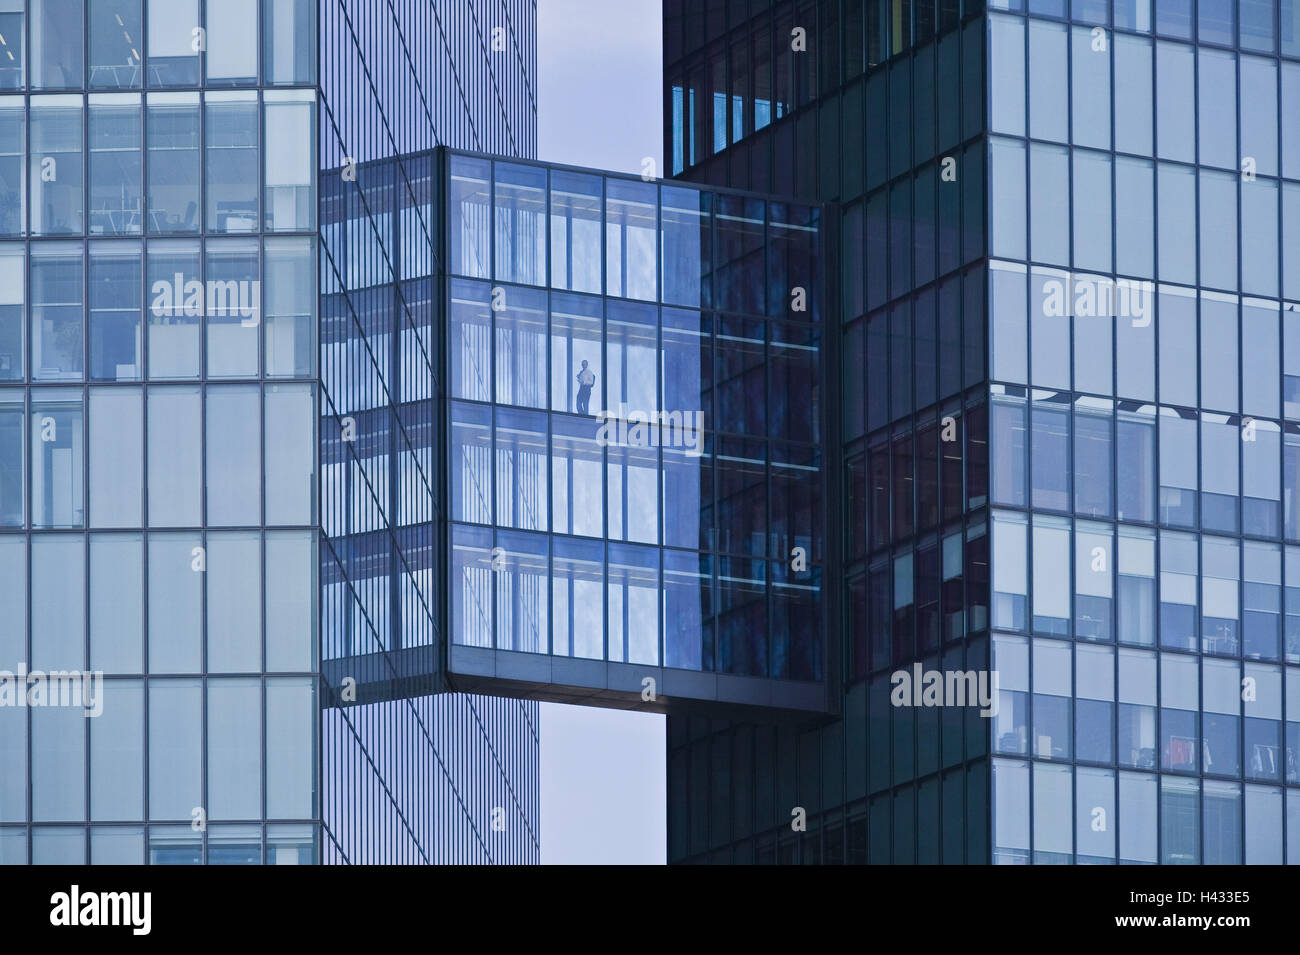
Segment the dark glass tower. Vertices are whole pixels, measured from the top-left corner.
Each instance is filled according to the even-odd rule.
[[[1300,858],[1300,645],[1296,641],[1300,427],[1292,346],[1300,339],[1300,142],[1290,121],[1300,102],[1300,6],[1290,0],[1233,3],[1183,0],[940,2],[725,2],[664,4],[666,168],[687,179],[790,193],[838,207],[840,299],[827,354],[837,355],[839,439],[831,462],[829,580],[843,680],[838,719],[796,728],[669,718],[669,827],[671,861],[1159,863],[1293,862]],[[996,671],[997,713],[984,719],[974,707],[892,705],[893,675],[920,663],[923,671]]]

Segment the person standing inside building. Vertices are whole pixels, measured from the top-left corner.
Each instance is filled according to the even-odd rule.
[[[584,416],[589,416],[589,403],[596,376],[589,368],[587,360],[582,360],[581,369],[576,377],[579,387],[576,398],[577,412]]]

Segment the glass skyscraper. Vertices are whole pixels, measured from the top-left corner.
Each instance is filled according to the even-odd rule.
[[[828,455],[830,515],[828,586],[843,676],[839,718],[801,728],[669,718],[669,860],[727,862],[1271,863],[1300,861],[1300,645],[1298,637],[1300,408],[1294,394],[1300,289],[1300,5],[1290,1],[1131,0],[726,2],[665,4],[665,119],[667,168],[690,180],[791,193],[838,207],[840,309],[826,350],[840,356],[839,436]],[[995,670],[1000,680],[996,716],[968,708],[892,705],[895,672]]]
[[[443,142],[525,156],[536,152],[536,8],[530,1],[367,5],[309,0],[6,0],[0,4],[0,665],[11,677],[0,690],[0,862],[92,862],[535,861],[537,857],[537,704],[433,693],[429,680],[404,684],[401,697],[374,687],[398,682],[389,655],[436,639],[431,452],[433,216],[414,154]],[[97,716],[35,700],[27,671],[103,672]],[[371,662],[364,693],[354,694],[320,664],[341,645]]]

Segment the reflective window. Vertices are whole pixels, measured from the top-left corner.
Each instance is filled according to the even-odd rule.
[[[35,235],[77,234],[83,231],[83,121],[82,98],[78,95],[34,96],[30,102],[30,134],[31,232]]]
[[[170,87],[197,86],[199,78],[198,36],[196,32],[200,27],[198,0],[169,0],[165,3],[154,2],[148,3],[148,85],[152,87]]]
[[[545,285],[546,231],[546,170],[542,167],[496,162],[494,190],[495,277],[501,281],[538,285]]]
[[[249,672],[261,669],[261,572],[262,562],[260,534],[251,532],[208,534],[206,548],[206,570],[203,576],[206,583],[207,651],[206,664],[209,672]]]
[[[540,408],[546,407],[547,317],[546,293],[539,290],[512,288],[500,290],[504,293],[498,300],[504,307],[492,309],[495,331],[495,399],[498,403]],[[579,388],[582,383],[579,371]]]
[[[254,385],[208,389],[206,406],[207,520],[210,525],[240,525],[259,524],[261,517],[260,487],[262,482],[259,389]]]
[[[1191,528],[1196,525],[1197,511],[1196,492],[1198,488],[1197,445],[1197,421],[1195,413],[1162,407],[1159,419],[1160,460],[1160,523]]]
[[[93,234],[139,234],[143,231],[144,213],[142,202],[142,117],[140,94],[91,94],[88,127],[89,149],[89,231]]]
[[[1072,729],[1071,725],[1072,691],[1071,644],[1063,641],[1035,639],[1033,643],[1033,689],[1034,754],[1041,759],[1072,759]]]
[[[22,97],[0,97],[0,199],[0,235],[18,235],[26,230],[26,186],[25,181],[26,137],[24,103]],[[0,82],[3,82],[5,57],[0,50]],[[0,12],[0,22],[5,18]]]
[[[1153,155],[1152,72],[1152,44],[1148,38],[1117,34],[1113,36],[1115,83],[1114,97],[1115,117],[1115,147],[1118,151],[1148,156]],[[1116,26],[1120,25],[1120,4],[1116,3]]]
[[[259,680],[216,679],[207,681],[207,815],[214,819],[256,819],[262,815],[262,726],[261,686]]]
[[[1019,630],[1027,629],[1027,564],[1026,521],[1024,517],[1005,512],[995,517],[993,528],[994,559],[993,564],[993,609],[992,624],[995,628]]]
[[[1196,536],[1164,531],[1160,536],[1160,646],[1193,651],[1199,647],[1197,617],[1198,604],[1197,577],[1199,562]],[[1194,696],[1191,709],[1196,709]]]
[[[1156,141],[1159,158],[1191,162],[1195,160],[1194,130],[1195,126],[1195,95],[1193,81],[1194,66],[1193,47],[1175,43],[1157,42],[1156,47]]]
[[[0,390],[0,526],[11,527],[20,527],[24,525],[25,505],[25,419],[24,392],[20,390]]]
[[[264,242],[264,263],[265,275],[263,301],[265,328],[265,372],[268,377],[290,376],[299,377],[311,376],[315,365],[316,313],[315,244],[311,238],[267,238]]]
[[[311,818],[314,811],[314,767],[316,748],[313,728],[317,717],[316,701],[311,678],[270,678],[266,682],[266,735],[267,747],[266,812],[268,818],[293,819]]]
[[[83,53],[83,0],[31,0],[31,21],[30,26],[32,51],[31,84],[32,89],[76,89],[82,87],[84,66]]]
[[[89,289],[90,324],[89,329],[91,378],[97,380],[139,380],[143,373],[143,356],[141,283],[142,251],[138,242],[92,242],[90,246]]]
[[[209,85],[246,85],[256,83],[258,71],[258,0],[224,0],[206,8],[206,77]]]
[[[1156,765],[1156,677],[1157,665],[1155,655],[1147,652],[1121,648],[1118,652],[1118,735],[1119,743],[1118,760],[1120,765],[1142,769],[1154,769]]]
[[[148,197],[149,204],[148,231],[152,233],[190,233],[199,231],[200,141],[199,98],[197,93],[149,93],[147,99]]]
[[[309,384],[279,384],[267,386],[265,394],[265,427],[266,459],[265,464],[266,524],[306,525],[312,522],[314,511],[315,483],[315,446],[313,386]]]
[[[1161,696],[1161,768],[1167,771],[1196,773],[1200,764],[1198,721],[1199,699],[1198,662],[1196,657],[1167,653],[1160,656]]]
[[[148,395],[148,451],[149,524],[155,527],[186,527],[200,525],[202,402],[199,387],[150,388]]]
[[[148,542],[148,569],[149,579],[148,602],[148,665],[152,673],[196,673],[201,667],[201,614],[203,579],[207,559],[198,534],[165,534],[151,533]]]
[[[86,816],[84,771],[85,751],[85,718],[82,711],[74,707],[47,706],[31,708],[31,794],[33,821],[80,821]],[[82,830],[78,829],[74,831],[78,841],[85,839]],[[44,861],[38,857],[34,846],[34,863]],[[83,860],[79,857],[74,860],[79,863]]]
[[[599,176],[556,170],[550,172],[550,283],[553,288],[598,293],[601,289],[602,180]],[[698,268],[700,237],[697,225],[695,235],[695,258],[684,271],[688,275]],[[698,206],[698,193],[693,190],[665,190],[665,202],[669,193],[689,195]],[[681,304],[698,304],[698,289],[696,301]],[[665,260],[672,254],[666,248]],[[667,242],[667,220],[665,228]]]
[[[1156,625],[1155,554],[1155,534],[1151,530],[1120,524],[1117,567],[1118,603],[1118,635],[1120,642],[1150,646],[1155,643]]]
[[[1070,579],[1070,525],[1068,520],[1035,515],[1033,521],[1033,632],[1067,637],[1070,632]]]
[[[80,535],[35,535],[31,542],[31,663],[33,669],[54,670],[83,669],[85,664],[85,543]],[[82,726],[82,713],[76,712],[77,725]]]
[[[24,350],[26,259],[23,245],[15,243],[0,243],[0,381],[23,379],[25,370]]]
[[[90,522],[92,527],[139,527],[143,525],[142,512],[144,485],[143,396],[138,389],[117,389],[95,388],[90,390],[89,419],[89,488]]]
[[[24,85],[24,64],[26,45],[24,18],[25,0],[0,0],[0,42],[0,89],[21,89]]]
[[[265,95],[265,226],[268,231],[306,231],[314,227],[316,206],[313,171],[315,167],[315,97],[311,91],[280,92],[268,91]]]
[[[1200,174],[1200,206],[1199,210],[1200,240],[1201,285],[1220,289],[1235,290],[1238,286],[1238,176],[1227,173],[1217,173],[1203,170]]]
[[[1202,545],[1202,652],[1223,655],[1237,655],[1240,651],[1240,611],[1239,607],[1240,543],[1234,540],[1205,536]]]
[[[990,21],[990,43],[988,61],[991,71],[991,126],[994,131],[1019,136],[1025,135],[1025,25],[1022,19],[1013,17],[991,16]]]
[[[657,190],[652,184],[618,179],[606,179],[606,295],[654,301],[657,296]],[[735,239],[729,243],[720,232],[718,239],[718,300],[737,298],[729,307],[753,313],[762,312],[757,300],[759,289],[745,270],[754,268],[753,255],[761,256],[762,236],[762,205],[753,200],[745,201],[745,212],[742,216],[739,209],[732,210],[733,230],[728,234]],[[753,206],[757,206],[757,250],[747,238],[754,234]]]
[[[316,78],[315,57],[317,43],[316,14],[317,4],[311,0],[263,0],[263,36],[265,80],[268,84],[281,85],[289,84],[310,85]]]
[[[266,563],[266,667],[268,671],[299,671],[313,668],[314,644],[317,632],[315,619],[316,589],[316,556],[313,536],[311,531],[281,531],[267,533],[265,543]]]
[[[1029,21],[1029,107],[1030,135],[1036,139],[1045,139],[1063,143],[1069,139],[1067,27],[1063,24],[1034,19]]]
[[[261,313],[260,248],[256,239],[210,240],[206,247],[206,296],[202,306],[206,324],[208,375],[212,377],[250,377],[258,374]]]
[[[140,88],[143,84],[141,0],[88,0],[89,28],[89,88],[116,89]]]
[[[84,523],[84,503],[83,470],[85,458],[83,440],[83,399],[80,389],[51,389],[32,391],[30,425],[31,447],[31,523],[33,527],[56,528],[81,527]]]
[[[202,684],[196,679],[150,680],[149,689],[149,763],[151,767],[166,766],[167,772],[149,772],[149,818],[181,820],[191,819],[193,809],[203,807],[202,788],[203,751],[202,742]]]
[[[1110,86],[1111,78],[1111,59],[1106,45],[1097,43],[1090,28],[1075,26],[1071,32],[1071,76],[1072,88],[1080,94],[1072,96],[1072,140],[1077,145],[1109,149],[1111,144]],[[1104,13],[1100,22],[1106,22]]]
[[[101,685],[104,696],[102,713],[90,721],[90,818],[96,820],[135,820],[144,818],[143,798],[144,762],[144,692],[140,681],[107,680]]]
[[[708,274],[711,253],[709,196],[693,189],[662,186],[661,191],[661,245],[662,251],[661,278],[664,303],[697,307],[707,304],[707,285],[700,278]],[[556,257],[553,250],[552,257],[553,284],[559,287],[580,287],[560,285],[554,277]],[[552,187],[554,191],[559,173],[552,173]],[[579,290],[599,290],[584,287]],[[553,247],[556,240],[553,232]],[[590,214],[584,209],[584,216]]]
[[[91,536],[89,557],[90,583],[90,668],[111,673],[140,673],[143,665],[143,570],[144,564],[143,539],[140,534],[104,534]]]
[[[256,93],[230,92],[209,92],[205,98],[205,172],[207,191],[206,226],[210,232],[256,232],[259,212],[258,185],[260,180],[258,156],[258,109]]]

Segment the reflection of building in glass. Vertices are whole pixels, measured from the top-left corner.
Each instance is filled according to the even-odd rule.
[[[1300,142],[1287,121],[1300,103],[1300,4],[1293,2],[1029,2],[959,2],[776,3],[757,9],[665,2],[665,127],[669,168],[695,181],[782,192],[838,205],[842,316],[826,330],[842,360],[842,442],[828,450],[827,470],[846,482],[830,495],[828,565],[836,569],[845,670],[841,720],[802,730],[669,718],[670,859],[677,861],[1271,863],[1300,859],[1300,601],[1300,468],[1300,364]],[[946,671],[995,667],[1002,688],[998,716],[889,705],[890,673],[915,661]],[[790,831],[790,807],[808,808],[808,833]]]

